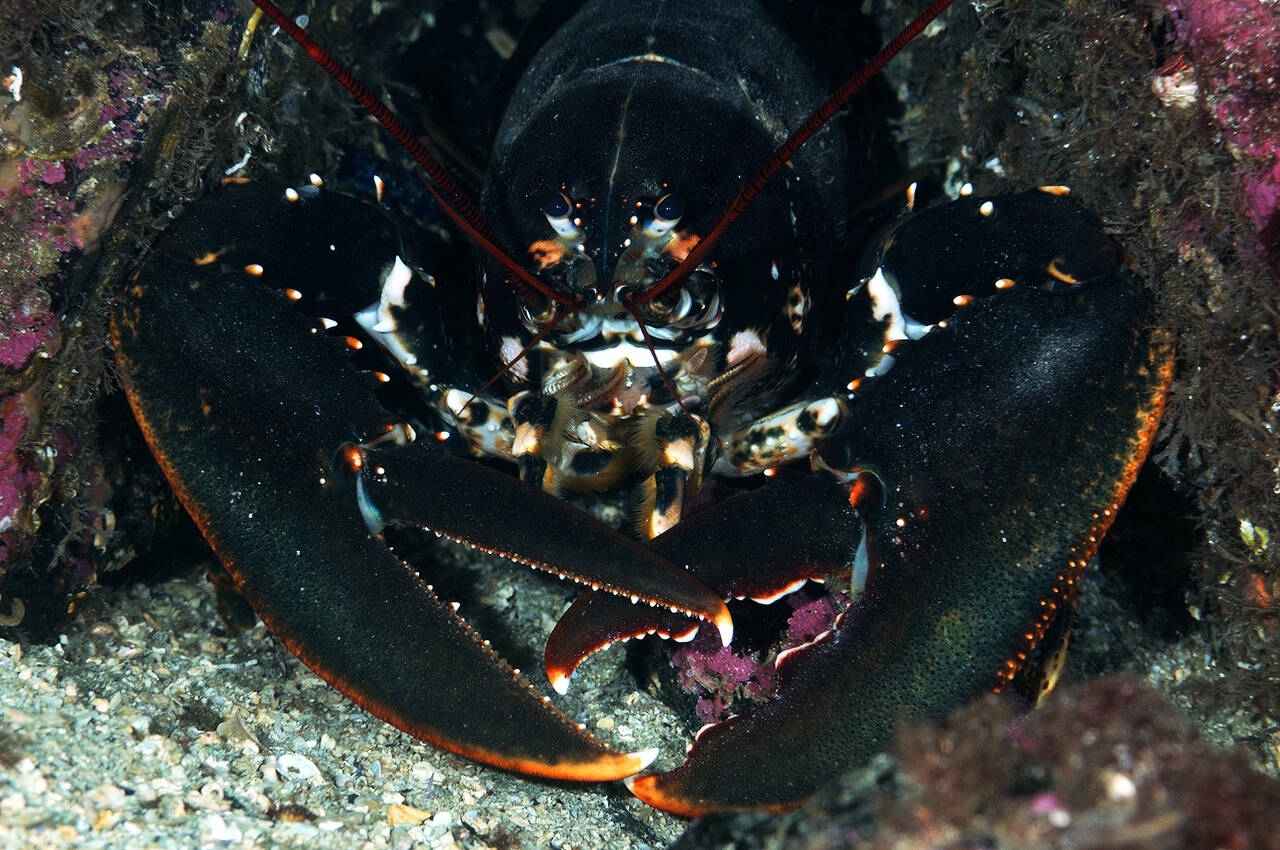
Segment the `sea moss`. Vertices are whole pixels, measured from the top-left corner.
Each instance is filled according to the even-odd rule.
[[[696,821],[671,849],[802,850],[837,847],[904,850],[979,848],[986,850],[1036,850],[1067,847],[1197,850],[1204,848],[1280,849],[1280,782],[1251,768],[1248,753],[1223,751],[1198,737],[1179,710],[1162,696],[1126,678],[1113,678],[1067,688],[1051,696],[1041,709],[1027,716],[1004,695],[989,695],[956,712],[943,723],[926,723],[904,730],[893,752],[897,763],[886,758],[821,790],[798,810],[782,817],[755,815],[709,816]]]
[[[1260,190],[1275,164],[1277,97],[1275,62],[1276,21],[1269,6],[1231,2],[1157,6],[1124,2],[996,2],[954,7],[929,43],[889,68],[907,103],[900,133],[916,171],[941,173],[954,185],[969,180],[979,192],[1049,183],[1068,185],[1083,203],[1098,212],[1154,292],[1179,345],[1175,379],[1153,462],[1193,506],[1200,541],[1169,564],[1134,564],[1166,597],[1186,596],[1186,610],[1199,621],[1217,660],[1212,677],[1183,683],[1205,713],[1245,701],[1274,735],[1280,698],[1280,655],[1274,599],[1280,589],[1280,446],[1275,431],[1280,414],[1277,308],[1280,297],[1265,232],[1274,220],[1260,214]],[[1162,101],[1152,83],[1179,58],[1197,87],[1189,106]],[[1188,519],[1171,510],[1158,536],[1182,536]],[[1256,756],[1276,768],[1265,747]],[[1249,50],[1231,51],[1236,41],[1250,45]]]
[[[0,62],[13,80],[0,97],[0,439],[5,449],[0,460],[0,626],[47,638],[66,615],[83,587],[124,564],[150,538],[163,492],[153,466],[120,461],[122,456],[145,455],[139,446],[102,438],[98,420],[128,421],[122,405],[99,406],[103,390],[110,386],[106,347],[107,305],[137,256],[137,247],[163,226],[152,214],[151,198],[171,195],[177,186],[198,184],[207,147],[201,118],[220,90],[219,78],[233,55],[213,4],[126,4],[123,8],[64,0],[50,3],[20,3],[8,11],[0,40]]]

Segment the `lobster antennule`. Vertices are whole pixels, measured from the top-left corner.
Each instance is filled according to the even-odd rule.
[[[933,0],[930,6],[908,24],[869,61],[818,107],[802,125],[795,130],[754,176],[747,180],[721,217],[702,240],[691,250],[682,262],[657,284],[632,300],[637,305],[647,304],[672,288],[680,285],[706,258],[712,248],[764,187],[811,137],[817,133],[842,108],[898,53],[951,4],[953,0]]]
[[[553,289],[526,270],[502,247],[499,239],[488,222],[440,162],[414,136],[398,117],[380,101],[347,67],[310,37],[271,0],[253,0],[254,4],[306,51],[308,55],[350,93],[364,109],[381,123],[421,167],[429,180],[423,179],[445,213],[468,234],[476,244],[503,266],[516,291],[528,302],[530,289],[557,303],[568,305],[575,303],[572,298]]]

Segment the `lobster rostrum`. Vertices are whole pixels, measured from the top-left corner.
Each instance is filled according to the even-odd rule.
[[[549,639],[545,667],[560,692],[581,659],[611,641],[652,633],[684,639],[706,624],[730,641],[729,597],[775,598],[813,579],[851,573],[856,600],[827,633],[778,657],[778,694],[755,711],[703,729],[682,767],[628,780],[634,794],[677,813],[794,807],[828,778],[878,752],[903,717],[937,717],[988,689],[1005,687],[1073,600],[1073,587],[1116,513],[1152,441],[1170,379],[1172,346],[1121,250],[1059,186],[992,198],[969,197],[904,216],[877,239],[849,280],[828,273],[846,209],[844,148],[824,121],[947,2],[938,2],[811,117],[825,87],[780,27],[752,2],[589,2],[539,50],[520,79],[497,134],[479,211],[393,117],[271,3],[254,0],[412,148],[448,214],[488,252],[474,304],[461,309],[431,275],[432,245],[386,209],[309,185],[283,191],[235,184],[202,201],[166,232],[114,307],[112,336],[122,379],[146,438],[184,504],[266,626],[318,674],[380,719],[466,757],[535,776],[598,781],[634,776],[655,754],[617,753],[564,718],[382,542],[387,526],[414,526],[586,585]],[[387,409],[371,381],[328,330],[352,320],[416,383],[427,405],[418,414]],[[555,496],[627,486],[637,519],[632,537],[617,532]],[[756,476],[795,460],[802,468],[715,504],[693,507],[706,476]],[[470,454],[512,462],[523,482],[444,447],[461,442]],[[817,361],[823,318],[838,311],[837,338]],[[493,361],[480,360],[465,339],[487,338]],[[477,324],[470,335],[457,332],[460,315]],[[422,423],[445,423],[435,441]]]

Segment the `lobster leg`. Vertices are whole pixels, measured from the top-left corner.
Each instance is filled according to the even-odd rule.
[[[847,425],[820,450],[824,463],[835,470],[870,471],[881,483],[855,499],[867,527],[868,587],[828,636],[788,654],[779,662],[779,694],[759,709],[704,730],[682,767],[630,781],[633,792],[655,806],[690,816],[719,810],[790,809],[840,771],[864,762],[888,743],[901,719],[941,716],[987,689],[1004,687],[1051,625],[1121,504],[1154,435],[1171,376],[1172,346],[1139,282],[1118,266],[1088,278],[1072,275],[1054,248],[1092,247],[1087,234],[1052,216],[1040,222],[1045,230],[1060,227],[1060,239],[1033,253],[1071,283],[1053,293],[1024,278],[995,297],[968,302],[921,339],[894,350],[896,364],[855,402]],[[968,224],[968,206],[942,213],[942,224]],[[1031,439],[1040,450],[1014,453],[1009,447]],[[1015,257],[1023,242],[995,246]],[[972,285],[991,286],[985,274]]]
[[[649,599],[711,617],[727,627],[727,614],[720,599],[662,559],[542,494],[518,487],[500,488],[486,477],[469,486],[471,466],[415,443],[393,450],[382,444],[405,429],[374,398],[371,381],[351,367],[338,341],[324,339],[316,323],[298,313],[285,296],[266,289],[278,268],[224,271],[222,263],[241,264],[240,247],[216,232],[221,215],[207,221],[197,214],[177,226],[113,308],[112,336],[122,380],[145,436],[184,504],[267,627],[314,671],[372,713],[410,733],[470,758],[534,775],[584,780],[617,779],[641,768],[650,754],[617,754],[557,713],[515,674],[370,531],[355,481],[367,479],[366,498],[376,499],[384,486],[365,467],[412,466],[419,495],[408,504],[418,523],[518,559],[567,573],[580,567],[579,581],[613,587],[613,573],[633,567],[664,569],[684,584],[672,593],[658,587]],[[530,551],[521,546],[522,525],[475,535],[467,526],[472,508],[481,500],[497,511],[520,511],[528,523],[562,530]],[[320,234],[333,275],[368,276],[381,267],[374,258],[354,254],[333,228]],[[368,234],[376,209],[335,198],[344,230]],[[376,511],[397,518],[401,505],[390,500]],[[301,220],[294,232],[304,243],[310,238]]]

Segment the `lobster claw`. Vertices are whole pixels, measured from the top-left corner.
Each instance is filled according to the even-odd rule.
[[[725,599],[735,598],[770,602],[810,580],[821,580],[850,568],[857,561],[862,527],[841,486],[828,475],[799,475],[784,470],[768,486],[739,494],[693,515],[649,542],[652,550],[675,563],[688,565],[689,572]],[[675,611],[636,608],[615,595],[589,591],[579,596],[555,625],[545,648],[545,669],[555,690],[566,693],[573,670],[589,655],[618,641],[654,634],[678,640],[690,639],[700,623]],[[777,532],[780,528],[803,532],[793,535]],[[820,533],[803,533],[805,529],[820,529]]]
[[[1004,235],[985,241],[979,201],[944,208],[897,244],[926,253],[931,245],[955,245],[953,229],[968,234],[964,255],[991,261],[978,278],[956,284],[984,292],[998,278],[1001,292],[990,298],[971,299],[921,339],[893,350],[896,362],[856,400],[844,428],[821,448],[822,465],[879,481],[879,487],[853,487],[850,494],[865,527],[869,572],[865,591],[828,634],[779,658],[777,696],[754,711],[702,730],[685,763],[672,771],[628,780],[632,791],[652,805],[688,816],[723,810],[783,810],[794,807],[830,777],[865,761],[890,742],[898,721],[941,716],[984,691],[1006,685],[1055,619],[1127,493],[1155,433],[1171,377],[1172,345],[1138,279],[1114,262],[1078,278],[1063,257],[1077,248],[1089,259],[1104,237],[1080,221],[1079,209],[1029,193],[995,201],[994,209],[1018,219],[1024,242]],[[952,267],[934,264],[930,284],[945,278]]]
[[[269,290],[273,269],[254,266],[239,244],[205,226],[226,220],[220,214],[203,221],[199,208],[167,234],[165,243],[113,308],[112,335],[121,377],[144,435],[181,500],[266,626],[308,666],[367,710],[408,732],[466,757],[537,776],[602,781],[636,773],[653,753],[619,754],[577,728],[541,698],[384,545],[367,521],[412,523],[603,588],[620,587],[622,573],[665,573],[675,584],[626,591],[712,620],[727,631],[728,612],[714,593],[660,557],[544,494],[461,461],[416,442],[397,447],[388,438],[408,433],[373,397],[372,382],[353,369],[339,343],[322,338],[315,322],[299,314],[284,295]],[[355,257],[344,267],[345,248],[332,230],[318,234],[335,274],[366,275],[379,264]],[[336,196],[345,229],[358,234],[377,232],[377,210]],[[560,532],[529,537],[527,523]],[[294,231],[305,248],[309,237],[301,221]],[[493,516],[520,518],[495,524]]]

